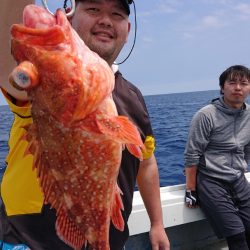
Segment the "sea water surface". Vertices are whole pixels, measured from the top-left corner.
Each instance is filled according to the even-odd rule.
[[[160,95],[145,96],[146,103],[150,116],[155,138],[156,138],[156,149],[155,153],[159,168],[160,182],[160,186],[167,186],[184,183],[185,181],[185,176],[183,175],[184,163],[184,151],[189,129],[190,123],[193,116],[200,108],[210,103],[212,99],[216,98],[220,96],[219,90],[213,90],[209,91],[203,91]]]
[[[209,103],[211,100],[219,96],[219,90],[213,90],[209,91],[205,91],[171,94],[144,96],[149,113],[156,141],[156,149],[155,153],[158,163],[160,178],[160,186],[166,186],[184,183],[185,180],[183,174],[183,166],[184,160],[183,155],[189,127],[192,117],[198,109]],[[9,131],[13,120],[13,116],[8,107],[9,106],[0,106],[0,176],[5,168],[5,160],[8,150],[8,143]]]

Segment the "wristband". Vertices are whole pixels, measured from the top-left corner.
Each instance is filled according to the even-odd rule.
[[[185,203],[190,206],[194,206],[198,205],[198,199],[196,191],[186,190],[185,197]]]

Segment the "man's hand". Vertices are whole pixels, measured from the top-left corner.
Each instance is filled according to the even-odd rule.
[[[149,235],[152,247],[152,250],[170,250],[170,243],[166,233],[164,229],[163,225],[154,225],[156,226],[152,226],[150,230]]]
[[[196,191],[186,190],[185,197],[185,202],[187,207],[192,208],[196,208],[198,205],[198,197]]]

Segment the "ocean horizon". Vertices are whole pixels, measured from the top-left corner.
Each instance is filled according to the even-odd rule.
[[[191,120],[194,114],[202,107],[208,104],[211,100],[220,96],[219,90],[208,90],[204,91],[186,92],[169,94],[149,95],[144,96],[150,117],[154,134],[156,141],[156,147],[155,154],[158,164],[160,179],[160,187],[185,183],[185,178],[183,174],[184,163],[184,159],[183,155]],[[7,105],[1,105],[0,110],[1,119],[0,126],[0,172],[3,172],[6,166],[4,160],[8,152],[8,144],[9,131],[13,120],[13,116]]]
[[[159,93],[145,94],[143,95],[144,97],[153,96],[170,95],[174,94],[178,94],[193,93],[208,91],[218,91],[219,93],[219,90],[198,90],[196,91],[185,91],[180,92],[176,91],[178,92],[163,93]],[[4,106],[8,105],[4,98],[4,97],[1,93],[0,91],[0,106]]]

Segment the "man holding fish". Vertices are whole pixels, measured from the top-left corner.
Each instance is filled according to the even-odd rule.
[[[12,55],[21,67],[16,67],[10,53],[9,38],[11,24],[20,23],[23,8],[33,1],[24,1],[4,0],[1,4],[1,35],[0,86],[15,117],[9,140],[10,151],[6,159],[7,167],[1,186],[2,205],[0,223],[0,238],[3,248],[19,246],[28,249],[85,249],[84,244],[91,249],[103,249],[122,250],[129,235],[127,221],[131,212],[134,187],[136,180],[148,212],[151,223],[150,236],[153,250],[166,250],[171,248],[163,226],[159,187],[159,180],[156,160],[154,156],[154,139],[145,103],[139,90],[124,79],[119,71],[115,71],[115,86],[113,86],[111,67],[127,40],[130,29],[129,14],[129,3],[125,0],[89,0],[77,1],[75,14],[70,18],[73,28],[77,31],[78,36],[69,26],[62,12],[58,11],[55,17],[50,17],[40,9],[33,6],[28,6],[24,15],[24,26],[16,25],[12,26]],[[98,238],[105,238],[105,234],[98,234],[95,224],[103,218],[106,222],[97,226],[110,225],[109,244]],[[108,179],[112,183],[107,186],[107,194],[98,188],[103,184],[106,190],[103,174],[116,179],[119,169],[110,170],[109,162],[120,165],[117,183]],[[74,85],[82,76],[80,68],[86,70],[84,77],[89,79],[85,85]],[[60,85],[57,89],[61,94],[51,93],[50,86],[55,78]],[[123,147],[121,159],[113,155],[108,158],[102,153],[117,152]],[[78,183],[81,190],[92,183],[96,184],[90,188],[91,192],[83,191],[77,192]],[[93,163],[87,169],[79,169],[88,158]],[[86,47],[84,43],[106,61],[109,67]],[[103,171],[96,166],[102,160],[107,168]],[[133,124],[137,127],[145,146],[140,142]],[[89,196],[90,204],[81,206],[85,196]],[[89,210],[93,210],[97,219],[88,216]],[[75,165],[72,176],[69,173],[69,166]],[[79,140],[79,147],[72,142]],[[105,76],[99,74],[102,68]],[[102,147],[103,139],[107,148]],[[108,94],[111,89],[113,98]],[[15,69],[9,79],[10,72]],[[45,112],[52,110],[51,114]],[[92,225],[88,220],[93,221]],[[102,197],[106,197],[103,202]]]

